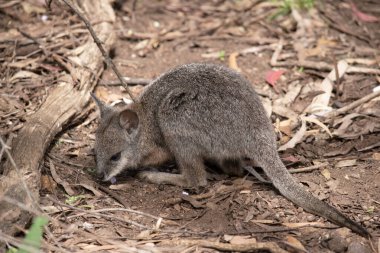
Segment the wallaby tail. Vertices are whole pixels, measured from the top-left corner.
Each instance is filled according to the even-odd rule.
[[[367,230],[359,224],[351,220],[335,208],[320,200],[307,191],[298,183],[295,180],[287,170],[285,166],[280,159],[277,152],[274,153],[268,144],[268,152],[273,154],[274,159],[264,159],[269,155],[265,155],[260,157],[255,157],[255,159],[260,165],[271,180],[274,186],[279,190],[281,194],[294,203],[309,212],[326,218],[334,223],[348,228],[362,236],[367,238],[371,236]],[[266,152],[263,149],[262,152]]]

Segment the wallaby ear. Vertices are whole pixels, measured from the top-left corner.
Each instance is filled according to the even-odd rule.
[[[93,99],[99,108],[100,112],[101,119],[103,117],[105,113],[109,108],[109,106],[108,106],[101,101],[96,97],[94,93],[91,92],[90,94]]]
[[[126,109],[122,111],[121,111],[119,115],[119,123],[122,128],[126,130],[129,134],[138,127],[139,121],[139,120],[138,116],[136,112],[130,109]]]

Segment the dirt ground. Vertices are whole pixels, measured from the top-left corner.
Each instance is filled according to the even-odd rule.
[[[53,223],[48,226],[57,241],[48,240],[50,244],[61,245],[66,251],[141,252],[220,252],[210,247],[175,245],[174,241],[178,239],[219,241],[233,245],[256,242],[273,242],[289,252],[377,252],[380,248],[380,100],[375,99],[329,120],[322,121],[335,136],[331,137],[320,125],[308,121],[307,130],[299,144],[279,153],[288,170],[317,165],[315,169],[292,174],[306,189],[366,227],[373,237],[371,242],[344,228],[339,228],[324,219],[311,214],[282,197],[276,189],[248,174],[243,178],[235,178],[224,175],[210,169],[209,185],[203,194],[193,195],[177,186],[148,184],[133,177],[134,172],[126,172],[117,178],[116,184],[104,183],[96,177],[93,150],[98,113],[94,104],[90,104],[85,117],[60,133],[47,151],[41,173],[40,205],[49,215],[66,224],[65,228]],[[299,131],[300,123],[294,127],[279,124],[289,118],[278,107],[287,107],[298,117],[321,91],[311,89],[332,71],[321,64],[332,66],[341,59],[358,68],[346,72],[335,87],[329,103],[334,108],[341,108],[371,93],[379,84],[380,13],[380,4],[373,0],[357,1],[319,1],[312,9],[269,18],[282,8],[274,1],[186,1],[174,0],[152,1],[139,0],[134,9],[132,1],[116,1],[113,6],[117,17],[116,30],[118,36],[112,54],[113,60],[124,77],[152,79],[176,65],[193,62],[209,62],[237,68],[247,77],[272,111],[271,118],[277,130],[279,147],[287,142]],[[1,137],[5,140],[17,133],[25,121],[25,117],[38,109],[54,85],[54,68],[59,68],[50,60],[45,58],[39,62],[40,68],[36,71],[29,65],[21,66],[9,65],[6,51],[11,45],[2,41],[0,52],[0,113]],[[0,33],[5,34],[18,28],[37,32],[43,10],[38,0],[30,2],[41,11],[29,11],[20,2],[13,5],[1,3],[0,16]],[[104,102],[111,103],[128,95],[120,85],[114,84],[117,79],[112,69],[106,69],[102,75],[95,92]],[[41,83],[13,82],[9,81],[21,68],[43,76]],[[273,66],[271,60],[279,40],[283,40],[283,49],[278,60],[283,65]],[[66,17],[68,24],[79,23],[73,14],[66,10],[67,14],[51,13],[57,17]],[[136,250],[120,250],[114,241],[122,242]],[[178,172],[175,165],[169,164],[157,169]],[[269,80],[278,69],[285,71],[270,84]],[[99,210],[103,216],[74,209]],[[132,89],[136,94],[143,89],[143,85],[134,85]],[[62,185],[62,180],[72,189],[72,194]],[[129,208],[142,213],[133,213],[120,208]],[[95,236],[109,239],[106,244]],[[299,90],[294,97],[289,94],[295,90]],[[301,60],[315,63],[303,65]],[[77,40],[71,47],[81,44]],[[27,59],[33,55],[25,54]]]

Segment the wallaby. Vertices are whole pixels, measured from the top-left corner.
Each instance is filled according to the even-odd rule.
[[[170,184],[185,187],[204,187],[207,183],[204,161],[212,161],[218,165],[227,173],[236,175],[241,174],[243,161],[249,159],[256,162],[264,171],[281,194],[299,206],[310,212],[326,218],[339,225],[344,226],[365,237],[371,236],[364,227],[348,218],[336,209],[315,197],[294,180],[280,159],[277,151],[274,131],[257,94],[247,80],[235,71],[219,65],[193,63],[177,67],[160,76],[146,87],[134,103],[128,105],[122,109],[107,106],[93,96],[100,109],[101,119],[96,134],[95,152],[98,172],[103,175],[105,180],[109,180],[124,170],[148,166],[159,165],[171,160],[175,161],[180,170],[181,174],[147,171],[142,171],[137,174],[139,178],[158,184]]]

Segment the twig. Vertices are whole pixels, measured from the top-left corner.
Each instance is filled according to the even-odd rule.
[[[380,69],[370,68],[361,67],[349,66],[349,67],[346,72],[349,73],[358,73],[371,74],[380,75]]]
[[[277,46],[274,52],[270,61],[270,63],[272,66],[276,66],[278,63],[277,61],[279,56],[281,52],[283,47],[283,43],[284,43],[282,38],[281,38],[277,45]]]
[[[137,4],[138,0],[133,0],[132,4],[131,17],[133,22],[137,21],[136,20],[135,17],[135,13],[137,6]]]
[[[98,185],[99,189],[101,189],[101,190],[109,195],[116,200],[126,208],[128,207],[128,204],[117,194],[116,194],[112,191],[107,188],[100,185]]]
[[[106,61],[107,65],[111,67],[120,81],[122,85],[126,90],[133,102],[134,101],[135,103],[135,99],[127,84],[124,80],[121,74],[116,67],[106,51],[102,45],[102,43],[96,34],[90,23],[87,19],[77,8],[77,7],[72,4],[71,1],[67,0],[62,0],[65,4],[69,6],[79,17],[85,24],[91,35]]]
[[[132,213],[138,214],[144,216],[158,220],[163,218],[146,213],[136,210],[125,208],[105,208],[103,209],[92,210],[89,212],[94,213],[105,212],[120,211]]]
[[[334,54],[333,55],[333,62],[335,74],[336,88],[336,92],[338,99],[340,96],[341,89],[342,89],[340,80],[339,75],[338,63]]]
[[[17,31],[23,35],[25,37],[31,40],[36,44],[37,44],[44,54],[45,56],[49,56],[50,52],[47,50],[46,49],[38,40],[26,32],[21,30],[20,28],[17,28]]]
[[[127,84],[130,85],[143,85],[143,86],[148,84],[153,80],[149,79],[141,78],[137,78],[123,77]],[[109,81],[107,82],[103,81],[99,83],[99,85],[106,86],[117,86],[121,85],[120,81],[116,80],[112,80],[114,81]]]
[[[1,162],[4,153],[6,149],[10,149],[10,145],[12,142],[12,138],[13,140],[14,135],[10,135],[5,144],[4,142],[0,143],[1,148],[0,153],[0,160]]]
[[[339,115],[347,112],[371,100],[376,97],[380,96],[380,90],[369,94],[362,98],[355,101],[350,104],[343,107],[339,109],[332,111],[325,115],[325,117],[326,119],[333,118]]]
[[[328,165],[329,163],[326,162],[326,163],[317,164],[312,166],[301,168],[293,169],[289,169],[288,172],[290,173],[294,173],[309,172],[320,168]]]
[[[91,214],[96,216],[100,216],[100,217],[112,219],[125,223],[136,226],[137,227],[145,229],[149,229],[151,228],[147,226],[130,220],[126,220],[113,215],[109,215],[98,213],[94,213],[90,210],[85,210],[80,208],[74,207],[70,205],[65,204],[51,197],[52,196],[47,195],[46,197],[53,202],[58,205],[66,207],[70,209],[86,213],[87,214]]]
[[[215,242],[204,240],[184,240],[180,239],[175,241],[166,241],[159,244],[162,245],[166,245],[164,244],[175,245],[192,246],[196,246],[213,249],[222,251],[237,252],[249,252],[262,250],[267,251],[274,253],[286,253],[288,252],[279,247],[276,243],[272,242],[262,242],[252,243],[238,244],[234,244]]]

